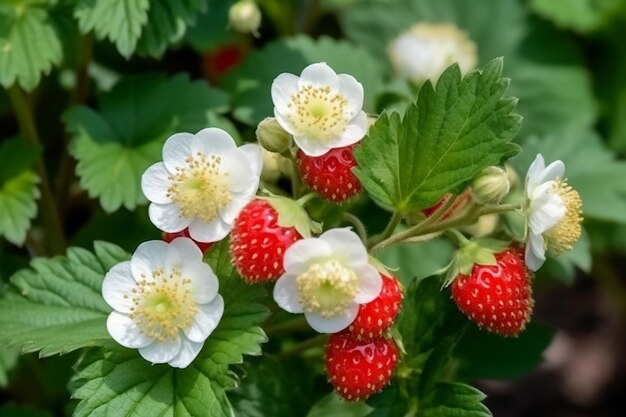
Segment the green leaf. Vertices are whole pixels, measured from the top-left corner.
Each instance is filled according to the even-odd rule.
[[[493,415],[482,402],[486,397],[481,391],[468,385],[457,383],[439,383],[425,396],[421,399],[418,417],[448,417],[452,416],[475,417],[489,417]]]
[[[369,414],[373,409],[363,402],[348,402],[341,399],[334,391],[320,400],[311,408],[306,417],[326,417],[330,416],[353,417],[364,417],[370,415]]]
[[[9,372],[17,365],[20,354],[19,349],[13,348],[8,347],[0,344],[0,387],[4,388],[8,385],[9,381]]]
[[[256,125],[263,119],[273,114],[273,106],[270,94],[271,85],[276,76],[285,72],[299,75],[307,65],[317,62],[324,61],[338,73],[347,73],[353,76],[364,85],[365,95],[364,105],[366,110],[374,111],[376,94],[382,87],[382,68],[378,61],[363,49],[342,41],[336,41],[325,37],[315,40],[303,36],[274,41],[261,49],[250,54],[241,66],[231,72],[224,80],[224,87],[234,93],[234,115],[239,121],[251,125]]]
[[[409,400],[400,389],[399,385],[396,381],[392,381],[391,385],[385,388],[382,393],[374,396],[367,400],[367,405],[368,405],[375,409],[370,412],[366,417],[394,417],[411,415],[409,412]]]
[[[58,65],[62,59],[62,50],[60,41],[54,28],[50,23],[46,10],[29,4],[21,3],[0,5],[0,84],[7,88],[17,83],[26,90],[31,90],[40,82],[42,74],[48,74],[54,65]]]
[[[549,258],[546,263],[541,269],[539,273],[551,277],[568,284],[573,285],[578,271],[580,270],[586,273],[591,273],[592,263],[591,243],[587,232],[584,228],[580,239],[574,245],[571,251],[565,253],[557,257]],[[600,252],[601,250],[594,246],[594,250]]]
[[[37,258],[31,261],[31,268],[17,272],[11,279],[14,290],[6,295],[0,302],[0,326],[3,330],[0,337],[3,342],[21,347],[23,352],[39,352],[40,357],[66,353],[84,347],[99,346],[111,340],[106,329],[106,318],[111,309],[102,298],[101,287],[105,273],[114,265],[129,258],[129,255],[117,246],[102,242],[94,243],[95,254],[81,248],[69,248],[67,255],[48,259],[44,258]]]
[[[508,80],[501,78],[502,60],[497,58],[480,71],[472,71],[461,80],[459,66],[453,65],[444,72],[437,83],[436,90],[429,81],[421,88],[417,103],[409,107],[403,119],[396,113],[386,113],[381,116],[355,151],[358,167],[353,170],[371,197],[382,207],[404,214],[433,205],[447,192],[456,192],[469,180],[484,168],[499,163],[517,153],[517,147],[511,142],[520,125],[520,117],[512,114],[516,101],[512,98],[502,98],[508,86]]]
[[[162,76],[151,75],[125,78],[108,94],[101,99],[99,113],[85,106],[73,107],[63,116],[67,129],[73,134],[69,152],[79,161],[76,169],[82,187],[87,190],[91,197],[98,198],[105,212],[113,212],[122,206],[131,209],[146,202],[140,187],[141,176],[148,167],[161,159],[161,152],[164,141],[176,131],[195,132],[208,126],[208,121],[217,113],[223,113],[227,108],[227,96],[222,92],[212,88],[202,81],[190,81],[187,76],[180,75],[168,80]]]
[[[220,293],[224,297],[225,307],[224,315],[215,331],[209,337],[197,359],[187,369],[175,369],[165,365],[152,365],[140,357],[136,350],[117,348],[110,350],[103,349],[91,351],[78,363],[78,370],[70,385],[73,397],[80,400],[75,411],[76,417],[87,416],[94,417],[107,416],[116,417],[122,415],[135,416],[214,417],[232,415],[232,408],[226,396],[226,391],[234,388],[238,382],[236,377],[229,369],[229,365],[241,363],[244,355],[259,355],[261,351],[260,344],[267,340],[263,330],[256,325],[266,318],[268,311],[257,300],[265,295],[263,288],[247,285],[234,271],[228,255],[228,242],[223,242],[211,250],[206,259],[220,279]]]
[[[78,0],[75,11],[75,16],[78,20],[80,29],[84,34],[93,30],[98,39],[107,38],[116,45],[117,49],[124,57],[129,58],[135,50],[144,26],[148,21],[148,11],[151,5],[150,0]]]
[[[40,154],[40,149],[37,147],[19,139],[13,139],[0,143],[0,185],[6,181],[21,173],[25,170],[32,167]]]
[[[17,245],[22,245],[26,238],[27,231],[30,229],[31,221],[35,216],[37,212],[37,207],[36,200],[40,195],[37,185],[39,181],[38,177],[33,173],[29,171],[23,171],[23,172],[0,184],[0,236],[4,237],[10,242]]]
[[[228,13],[231,5],[235,3],[235,0],[209,0],[209,5],[208,10],[199,14],[194,25],[190,26],[186,32],[185,37],[194,50],[200,53],[207,52],[221,45],[237,41],[238,39],[238,34],[231,30],[226,30],[228,26]]]
[[[530,6],[532,10],[543,17],[552,21],[557,25],[566,28],[570,28],[582,33],[586,33],[594,31],[605,26],[610,22],[611,18],[616,16],[619,12],[624,10],[625,6],[623,0],[530,0]]]
[[[563,161],[566,167],[565,174],[569,184],[579,192],[583,203],[583,211],[586,218],[626,223],[626,182],[622,180],[626,175],[626,162],[617,160],[615,154],[604,146],[603,142],[596,132],[585,129],[575,129],[559,135],[548,136],[544,138],[532,137],[523,142],[523,153],[512,161],[516,169],[524,175],[532,161],[538,153],[542,153],[547,163],[559,159]]]

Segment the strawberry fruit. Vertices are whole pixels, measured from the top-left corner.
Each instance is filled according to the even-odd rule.
[[[284,273],[283,258],[286,249],[302,237],[295,227],[284,227],[278,224],[278,213],[267,200],[254,199],[243,208],[235,222],[231,235],[230,249],[233,261],[241,276],[250,284],[275,281]]]
[[[200,242],[195,240],[191,238],[189,233],[188,228],[186,228],[179,232],[171,233],[164,232],[162,235],[162,240],[169,243],[175,239],[181,237],[185,237],[191,239],[196,244],[203,254],[207,252],[212,246],[214,242]]]
[[[383,337],[385,332],[393,325],[396,316],[400,308],[403,295],[399,283],[395,277],[391,276],[381,275],[383,281],[383,285],[379,296],[370,302],[361,305],[357,317],[345,332],[357,340],[371,340],[377,338]]]
[[[344,332],[331,335],[326,345],[325,364],[329,381],[340,396],[349,401],[358,401],[366,399],[373,394],[382,390],[389,382],[398,362],[398,349],[393,339],[378,338],[370,341],[362,342],[356,340]]]
[[[357,165],[353,155],[353,149],[355,145],[332,149],[324,155],[317,157],[312,157],[305,154],[302,150],[298,150],[296,157],[300,173],[304,181],[309,188],[317,192],[323,198],[338,203],[344,202],[361,191],[362,187],[356,176],[352,172],[352,168]]]
[[[525,327],[532,315],[533,304],[531,282],[532,275],[525,265],[523,259],[523,255],[518,248],[510,248],[495,254],[497,265],[474,265],[469,275],[459,274],[453,282],[452,287],[452,297],[460,310],[471,320],[475,322],[481,327],[491,332],[505,336],[517,336]]]

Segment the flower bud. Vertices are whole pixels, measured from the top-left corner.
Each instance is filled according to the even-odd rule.
[[[288,149],[291,146],[293,138],[288,132],[283,129],[276,119],[272,117],[268,117],[259,123],[256,132],[257,139],[262,147],[268,151],[272,152],[281,153]]]
[[[261,22],[261,12],[255,1],[251,0],[240,0],[231,6],[229,10],[229,22],[231,27],[238,32],[246,34],[251,33],[256,36],[258,36],[258,32]]]
[[[510,187],[508,176],[505,170],[495,166],[491,166],[481,171],[473,180],[471,188],[472,188],[475,201],[479,204],[487,205],[492,204],[497,204],[508,194]]]
[[[280,154],[276,153],[270,152],[263,148],[261,148],[262,155],[263,165],[261,176],[261,180],[267,183],[275,183],[280,178],[282,174],[280,164],[281,166],[281,159],[284,158]]]

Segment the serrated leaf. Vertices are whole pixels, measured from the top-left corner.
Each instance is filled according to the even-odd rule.
[[[7,88],[17,83],[28,91],[32,89],[40,82],[42,74],[46,74],[62,61],[62,50],[60,41],[54,28],[50,23],[46,10],[33,5],[20,3],[21,4],[0,5],[0,84]]]
[[[39,352],[40,357],[66,353],[84,347],[101,345],[110,341],[105,322],[108,314],[111,310],[102,297],[101,288],[105,273],[114,265],[129,258],[128,254],[115,245],[97,241],[94,245],[95,253],[79,248],[69,248],[67,255],[53,258],[37,258],[31,261],[31,268],[19,271],[10,279],[14,290],[7,294],[0,302],[0,326],[3,330],[0,336],[0,340],[11,345],[19,346],[23,352]]]
[[[260,344],[267,340],[263,330],[256,325],[266,318],[268,311],[256,301],[266,293],[262,288],[247,285],[233,270],[229,262],[224,262],[228,257],[228,242],[223,242],[211,250],[207,260],[216,273],[220,281],[220,290],[225,302],[224,314],[216,330],[209,337],[197,359],[187,369],[175,369],[165,365],[152,365],[140,357],[136,350],[121,349],[91,351],[78,365],[78,372],[69,385],[74,397],[80,400],[74,415],[95,417],[104,416],[116,417],[122,415],[132,416],[213,417],[232,415],[232,408],[226,396],[226,391],[236,386],[238,380],[228,368],[232,364],[241,363],[244,355],[259,355],[261,351]]]
[[[38,177],[32,172],[28,171],[24,171],[0,184],[0,234],[10,242],[17,245],[22,245],[26,238],[27,231],[29,230],[31,223],[37,212],[37,207],[36,200],[40,195],[37,185],[39,181]]]
[[[227,110],[227,96],[221,91],[211,88],[204,81],[191,81],[183,74],[168,80],[162,76],[150,75],[126,78],[101,99],[99,113],[84,106],[74,107],[64,114],[64,120],[73,137],[70,146],[70,152],[78,161],[76,170],[83,188],[87,190],[91,197],[98,198],[105,211],[112,212],[123,206],[130,209],[146,202],[140,187],[141,176],[148,167],[161,159],[161,151],[164,141],[176,131],[195,132],[207,126],[211,117]]]
[[[98,39],[108,39],[115,44],[118,50],[124,57],[129,58],[135,50],[143,27],[148,22],[148,11],[151,5],[150,0],[78,0],[75,11],[75,16],[78,20],[80,29],[84,34],[92,30]]]
[[[392,417],[409,415],[409,401],[401,390],[397,382],[393,381],[390,386],[385,388],[382,393],[373,396],[367,400],[367,405],[368,405],[375,409],[365,416],[370,417]]]
[[[371,197],[382,207],[404,214],[433,205],[447,192],[454,192],[484,168],[497,164],[517,153],[517,147],[510,142],[519,128],[521,120],[518,116],[511,114],[515,106],[515,98],[502,98],[508,86],[508,80],[501,78],[502,60],[497,58],[480,71],[472,71],[461,80],[459,66],[453,65],[440,76],[436,89],[427,81],[420,91],[417,103],[409,107],[403,119],[396,113],[384,113],[370,129],[368,134],[354,152],[358,165],[353,170]]]
[[[482,402],[486,397],[482,392],[471,386],[459,383],[439,383],[427,394],[421,399],[419,411],[416,417],[448,417],[452,416],[475,417],[491,417],[492,414]]]
[[[239,68],[232,71],[225,79],[223,84],[226,89],[233,92],[234,116],[240,121],[250,125],[256,125],[263,119],[273,114],[273,104],[269,93],[273,80],[281,73],[287,72],[299,75],[307,65],[317,62],[325,62],[338,73],[347,73],[353,76],[363,84],[365,92],[365,110],[373,111],[377,92],[382,86],[382,68],[378,61],[361,48],[342,41],[336,41],[325,37],[315,40],[303,36],[274,41],[261,49],[250,54]]]

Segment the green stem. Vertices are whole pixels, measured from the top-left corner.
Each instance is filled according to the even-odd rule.
[[[266,334],[271,338],[279,335],[289,333],[306,331],[310,331],[311,329],[303,315],[299,317],[288,321],[283,322],[270,326],[265,329]]]
[[[364,225],[358,217],[348,212],[343,212],[343,218],[352,225],[354,226],[356,232],[364,243],[367,241],[367,234],[366,229]]]
[[[296,203],[301,206],[303,206],[318,195],[317,194],[316,192],[310,192],[301,197],[296,200]]]
[[[65,242],[60,219],[51,189],[43,154],[36,163],[36,168],[40,178],[40,186],[41,198],[39,202],[39,209],[45,233],[47,246],[50,254],[59,254],[64,252],[65,248]],[[21,132],[23,140],[41,149],[41,145],[31,110],[22,91],[16,84],[9,88],[8,92]]]
[[[469,243],[469,241],[461,232],[456,229],[450,229],[446,231],[448,232],[447,233],[455,239],[458,244],[459,247],[463,247]]]
[[[370,248],[375,246],[379,243],[389,238],[393,233],[402,219],[402,217],[398,212],[394,212],[387,225],[381,234],[373,237],[369,243]]]
[[[309,339],[308,339],[296,344],[287,350],[280,352],[278,352],[275,356],[277,359],[282,360],[296,355],[304,352],[308,350],[325,344],[328,338],[328,334],[322,334]]]

